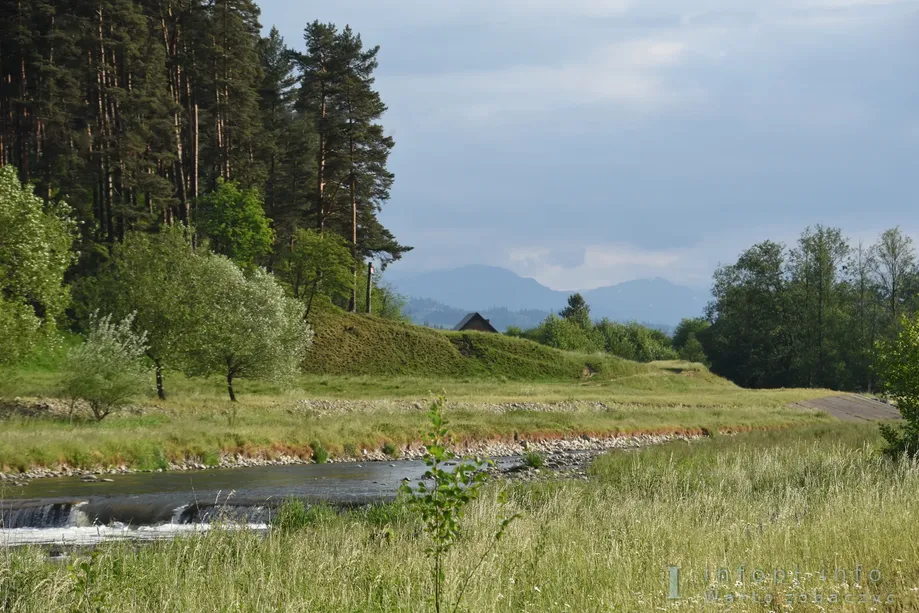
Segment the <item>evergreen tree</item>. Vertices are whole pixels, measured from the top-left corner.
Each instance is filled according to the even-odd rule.
[[[12,165],[44,201],[72,201],[80,232],[81,263],[73,270],[76,276],[91,274],[109,258],[112,246],[131,231],[154,231],[163,225],[196,221],[198,201],[218,187],[218,179],[235,182],[241,190],[257,189],[263,196],[267,215],[277,221],[278,241],[266,262],[271,268],[297,228],[327,229],[346,238],[354,255],[379,259],[384,267],[406,251],[376,217],[388,197],[394,176],[385,168],[392,141],[378,121],[385,108],[373,86],[377,48],[364,49],[360,36],[348,29],[315,22],[307,27],[304,53],[288,50],[276,29],[262,39],[258,7],[250,0],[35,0],[0,4],[0,167]]]
[[[288,208],[292,196],[288,187],[287,166],[284,162],[288,146],[287,134],[292,128],[294,117],[292,106],[295,90],[296,78],[293,73],[294,65],[292,57],[277,29],[273,27],[268,37],[262,38],[258,46],[262,77],[258,92],[263,134],[258,151],[266,166],[266,177],[264,193],[265,206],[268,216],[274,220],[279,233],[289,237],[292,233]]]
[[[567,305],[560,313],[561,317],[575,323],[586,330],[591,327],[590,309],[583,296],[579,293],[574,293],[568,297]]]

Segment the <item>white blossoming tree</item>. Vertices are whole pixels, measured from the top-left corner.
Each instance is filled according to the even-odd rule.
[[[196,314],[191,340],[192,344],[186,369],[188,375],[207,376],[218,374],[225,377],[230,401],[236,400],[233,384],[237,378],[250,378],[287,381],[299,372],[300,365],[313,340],[313,331],[304,319],[304,307],[299,301],[289,297],[271,274],[259,268],[247,274],[225,256],[211,255],[203,259],[194,276],[196,302],[193,308]]]
[[[113,321],[111,314],[100,317],[95,312],[90,318],[90,329],[83,343],[69,351],[63,370],[63,391],[72,401],[83,400],[87,402],[95,418],[100,421],[126,404],[141,393],[150,377],[150,370],[145,363],[144,356],[147,349],[145,333],[136,334],[132,329],[134,314],[129,315],[120,321]]]

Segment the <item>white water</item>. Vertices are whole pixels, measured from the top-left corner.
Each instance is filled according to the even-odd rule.
[[[142,541],[152,541],[172,538],[184,534],[204,533],[210,530],[226,530],[245,529],[264,531],[268,529],[267,524],[180,524],[170,523],[156,526],[129,527],[124,525],[102,526],[71,526],[56,528],[21,528],[0,530],[0,547],[30,545],[92,545],[107,541],[119,540]]]

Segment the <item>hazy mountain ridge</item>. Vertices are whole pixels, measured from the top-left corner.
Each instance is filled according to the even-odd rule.
[[[435,271],[391,281],[396,290],[410,299],[407,312],[416,323],[452,327],[469,311],[478,311],[500,329],[513,325],[525,328],[535,325],[551,312],[558,312],[566,306],[568,296],[575,292],[554,290],[502,268],[489,266],[472,265],[450,270]],[[663,278],[636,280],[580,292],[591,306],[591,315],[596,319],[606,317],[618,321],[640,321],[662,328],[675,326],[683,317],[700,316],[710,297],[706,292],[674,284]]]

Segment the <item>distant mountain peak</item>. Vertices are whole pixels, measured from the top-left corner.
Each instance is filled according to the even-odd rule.
[[[558,312],[566,306],[568,296],[575,292],[551,290],[534,279],[523,277],[505,268],[490,265],[472,264],[452,269],[432,271],[398,279],[392,283],[397,291],[411,298],[427,299],[459,311],[488,311],[492,310]],[[708,296],[698,290],[678,285],[661,277],[630,280],[610,286],[580,291],[591,307],[591,315],[598,319],[604,317],[621,321],[641,321],[670,326],[676,325],[683,317],[701,316],[701,305],[708,301]]]

